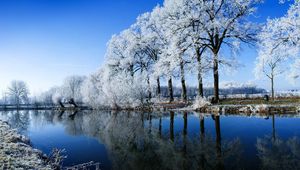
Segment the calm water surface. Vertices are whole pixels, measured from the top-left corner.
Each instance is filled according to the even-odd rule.
[[[300,119],[296,115],[292,116],[274,115],[257,117],[229,115],[214,116],[195,113],[180,112],[151,113],[87,111],[78,112],[75,117],[70,117],[68,112],[62,113],[51,111],[10,111],[8,112],[0,112],[0,119],[8,121],[17,130],[31,139],[32,145],[47,154],[54,148],[65,149],[67,157],[64,162],[63,166],[70,166],[91,161],[99,162],[101,169],[175,169],[295,169],[300,169]]]

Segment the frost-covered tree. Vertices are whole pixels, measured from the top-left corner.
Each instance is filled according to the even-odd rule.
[[[273,42],[273,50],[284,52],[290,59],[294,60],[294,62],[291,67],[292,71],[290,75],[293,78],[298,78],[300,73],[296,70],[299,70],[299,66],[300,46],[300,3],[299,1],[295,1],[295,2],[289,9],[286,15],[280,18],[276,18],[268,21],[266,26],[268,29],[266,30],[268,34],[263,37],[268,41]]]
[[[82,102],[81,87],[86,77],[84,76],[70,76],[66,78],[65,79],[63,83],[63,87],[62,88],[63,94],[62,94],[64,98],[69,99],[74,99],[74,101],[78,102]]]
[[[11,82],[9,87],[8,88],[8,94],[10,101],[11,104],[13,104],[17,105],[18,108],[20,104],[25,104],[29,102],[29,96],[28,96],[30,93],[28,88],[25,82],[23,81],[21,81],[15,80]]]
[[[132,37],[130,37],[130,43],[127,49],[128,51],[127,55],[130,55],[127,57],[133,56],[133,67],[135,76],[143,76],[139,78],[144,78],[148,87],[147,91],[149,101],[152,97],[152,88],[150,80],[151,74],[153,70],[153,64],[157,61],[158,55],[155,48],[151,43],[149,44],[145,38],[145,33],[142,32],[142,27],[141,23],[138,22],[130,27]],[[160,88],[160,84],[158,84],[156,88]],[[142,20],[139,17],[138,20]],[[161,90],[156,90],[159,91]]]
[[[286,51],[282,51],[282,50],[278,48],[274,48],[276,45],[277,41],[273,39],[274,34],[271,30],[274,28],[274,24],[276,24],[276,21],[275,23],[271,20],[269,20],[267,24],[263,27],[262,31],[259,36],[260,41],[259,42],[259,48],[258,55],[256,59],[255,76],[260,79],[262,75],[266,76],[270,81],[271,87],[271,94],[273,101],[275,96],[274,93],[274,78],[283,73],[286,60],[287,60],[287,56]]]
[[[274,54],[259,54],[257,61],[255,72],[256,72],[256,77],[260,77],[262,73],[263,74],[270,80],[271,88],[271,92],[272,100],[274,100],[275,99],[274,84],[275,77],[283,73],[282,64],[285,60],[286,59],[282,56]],[[264,55],[268,55],[269,56],[264,56]],[[262,51],[261,53],[263,53]]]
[[[213,69],[214,86],[214,90],[215,102],[219,102],[219,64],[223,64],[223,59],[221,58],[220,51],[225,48],[229,48],[236,49],[239,47],[237,42],[251,43],[255,42],[256,38],[255,38],[257,30],[255,25],[248,21],[249,16],[255,12],[256,5],[262,1],[260,0],[199,0],[201,1],[194,0],[190,0],[194,7],[194,8],[198,8],[198,12],[202,14],[191,23],[195,24],[199,24],[201,29],[204,30],[205,36],[199,38],[205,46],[209,49],[213,56],[211,60]],[[189,2],[188,0],[185,2]]]
[[[62,107],[64,107],[63,103],[65,103],[66,98],[64,98],[63,91],[64,90],[60,87],[55,90],[53,95],[52,96],[52,101],[54,104],[58,104]]]
[[[174,33],[173,38],[170,34],[170,23],[167,22],[168,16],[164,7],[157,6],[153,10],[151,14],[151,19],[154,24],[155,22],[156,28],[156,32],[158,35],[160,39],[161,44],[161,51],[159,60],[157,62],[154,67],[155,67],[155,74],[161,76],[165,77],[167,79],[168,85],[169,100],[170,102],[174,101],[173,86],[173,79],[176,69],[178,69],[179,65],[183,66],[183,62],[181,59],[182,50],[181,52],[179,48],[178,50],[177,48],[180,43],[178,37],[176,40],[176,36]],[[180,71],[183,92],[185,92],[186,91],[185,86],[184,71],[182,66],[181,69],[181,73]],[[184,94],[182,97],[184,98]]]
[[[134,56],[128,55],[129,53],[129,48],[131,41],[130,41],[133,36],[132,30],[128,29],[123,31],[118,35],[113,35],[107,45],[107,48],[105,56],[107,61],[106,63],[111,71],[112,77],[120,71],[124,71],[131,75],[133,78],[135,72],[134,67]]]
[[[104,77],[103,79],[104,74],[104,70],[102,69],[99,70],[99,71],[95,73],[90,75],[84,82],[81,89],[81,92],[83,96],[83,101],[94,108],[104,107],[108,105],[106,105],[107,99],[106,95],[104,92]]]
[[[169,100],[170,102],[174,101],[173,90],[173,76],[174,70],[177,66],[177,62],[175,58],[171,56],[173,56],[174,55],[171,47],[171,41],[167,35],[167,30],[168,28],[164,26],[165,22],[165,17],[164,12],[162,7],[158,6],[156,7],[155,7],[151,13],[151,22],[153,22],[155,26],[155,31],[157,35],[159,38],[161,51],[159,60],[156,63],[154,67],[155,73],[153,74],[160,76],[162,76],[166,78],[168,82],[168,86]]]
[[[106,77],[104,81],[107,86],[114,85],[115,89],[111,89],[106,93],[110,93],[112,96],[114,107],[120,105],[118,104],[124,105],[123,98],[122,96],[126,94],[130,91],[135,94],[132,88],[137,82],[143,87],[139,87],[147,92],[148,92],[148,98],[150,99],[152,95],[151,88],[150,77],[151,59],[147,53],[146,48],[142,42],[142,36],[139,28],[132,26],[132,27],[122,32],[118,35],[113,36],[109,42],[106,54],[106,65],[104,66],[105,72]],[[144,92],[142,97],[139,94],[137,100],[144,102]],[[133,99],[134,98],[128,98],[128,101],[135,102],[129,99]],[[116,83],[120,85],[120,87],[116,87]],[[138,78],[141,81],[136,82]],[[116,103],[117,101],[122,103]],[[139,90],[136,91],[140,92]]]
[[[110,70],[105,67],[103,75],[96,85],[98,91],[98,100],[100,105],[108,107],[115,109],[122,108],[133,108],[144,105],[146,103],[145,98],[147,91],[148,86],[144,75],[138,74],[133,77],[126,72],[118,72],[118,74],[112,77],[109,72]],[[98,84],[104,82],[102,85]],[[94,88],[96,87],[91,87]]]
[[[37,102],[43,104],[47,105],[51,105],[54,104],[53,98],[55,94],[59,91],[60,91],[60,87],[53,87],[48,90],[40,94],[37,98]]]
[[[123,31],[119,34],[113,36],[107,45],[107,50],[105,55],[106,61],[102,68],[97,72],[89,77],[85,82],[81,91],[84,95],[84,100],[89,104],[95,107],[109,107],[117,109],[120,108],[128,108],[142,105],[146,103],[146,98],[150,99],[152,96],[152,84],[150,83],[150,79],[153,62],[153,57],[150,53],[149,46],[145,41],[142,34],[141,28],[139,24],[134,24],[130,28]]]
[[[138,44],[139,53],[143,55],[144,60],[146,61],[144,65],[148,67],[144,67],[147,68],[148,76],[156,81],[156,97],[160,97],[161,91],[161,87],[160,78],[159,74],[158,76],[154,74],[154,65],[158,62],[164,42],[160,35],[160,31],[155,22],[156,21],[152,19],[152,14],[148,12],[143,14],[138,17],[136,23],[131,27],[135,29],[135,30],[140,36],[140,40]]]
[[[214,75],[215,99],[217,103],[219,99],[219,64],[229,64],[220,54],[221,49],[228,49],[237,50],[239,47],[239,42],[251,43],[255,41],[256,30],[256,25],[251,23],[247,20],[251,14],[255,11],[255,6],[262,1],[258,0],[231,0],[227,1],[221,0],[178,0],[174,1],[170,0],[166,0],[163,7],[162,14],[159,16],[165,19],[160,24],[167,27],[165,33],[169,39],[172,37],[178,40],[177,48],[172,48],[175,50],[169,50],[171,55],[168,57],[172,57],[183,53],[189,48],[193,48],[198,64],[198,78],[199,94],[203,96],[203,84],[202,80],[203,66],[203,52],[210,52],[210,61]],[[176,61],[180,63],[180,58]]]
[[[289,76],[293,78],[298,78],[299,76],[298,71],[299,67],[300,37],[300,6],[299,2],[295,2],[290,8],[285,16],[281,17],[282,18],[269,19],[266,24],[263,28],[259,36],[260,42],[259,50],[259,54],[257,58],[256,68],[255,70],[257,77],[262,73],[263,73],[270,79],[271,83],[271,91],[272,97],[274,100],[274,78],[288,68],[282,67],[288,65],[285,63],[287,60],[294,61],[291,68],[292,70]]]
[[[202,16],[200,6],[195,6],[193,1],[179,0],[174,1],[170,0],[166,0],[164,4],[164,12],[166,16],[166,21],[164,25],[169,29],[167,29],[167,34],[173,45],[173,56],[177,57],[177,61],[180,68],[180,74],[182,86],[182,94],[183,98],[186,98],[185,77],[184,73],[185,73],[186,68],[196,67],[198,82],[198,95],[203,96],[203,74],[205,71],[204,53],[207,48],[201,38],[205,36],[200,24],[195,21]],[[194,59],[196,62],[195,66],[191,66]],[[185,65],[190,64],[187,66]]]
[[[177,12],[170,12],[172,11],[168,9],[173,7],[174,6],[166,5],[166,2],[162,11],[163,11],[159,16],[163,22],[161,22],[161,24],[163,28],[166,39],[168,39],[169,43],[168,44],[168,49],[164,52],[168,55],[166,55],[165,62],[167,62],[171,63],[171,70],[169,71],[173,72],[177,69],[180,77],[182,93],[181,93],[183,101],[187,101],[187,94],[185,78],[185,66],[187,62],[184,57],[184,54],[187,49],[185,45],[185,34],[176,34],[175,31],[176,30],[180,29],[180,24],[173,22],[173,18],[179,18],[181,13]]]

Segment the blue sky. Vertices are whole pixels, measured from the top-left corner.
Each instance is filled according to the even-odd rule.
[[[0,93],[5,90],[11,80],[23,80],[27,82],[33,95],[49,88],[55,85],[60,85],[65,77],[71,75],[87,75],[97,70],[103,62],[106,45],[111,36],[127,28],[134,23],[137,16],[142,13],[149,11],[158,4],[162,4],[162,0],[0,0],[0,89]],[[221,81],[235,81],[246,82],[254,79],[253,71],[254,61],[256,56],[255,49],[244,48],[239,58],[240,62],[248,64],[240,68],[234,75],[222,75]],[[253,20],[260,22],[264,22],[269,15],[270,18],[282,16],[287,11],[289,4],[279,5],[277,0],[265,0],[265,3],[258,8],[257,16]],[[267,87],[268,82],[262,81],[257,81],[258,86]],[[289,88],[293,86],[281,84],[277,88]]]

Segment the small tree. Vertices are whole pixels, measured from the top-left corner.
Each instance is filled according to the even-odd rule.
[[[260,74],[262,73],[263,74],[270,80],[271,88],[271,93],[272,99],[274,102],[275,97],[274,86],[274,81],[277,76],[283,73],[283,69],[281,69],[281,66],[280,66],[284,60],[284,58],[280,56],[276,55],[276,56],[268,58],[266,58],[258,59],[257,70],[257,72],[260,72]]]
[[[278,40],[274,39],[274,35],[275,35],[273,31],[279,23],[269,20],[266,25],[267,26],[264,26],[262,31],[258,36],[260,40],[259,43],[259,49],[258,56],[256,60],[256,63],[255,74],[257,78],[260,78],[263,73],[270,81],[271,87],[271,93],[272,99],[273,101],[275,97],[274,92],[274,81],[275,77],[283,73],[283,63],[287,60],[287,56],[286,52],[282,49],[281,50],[281,46],[277,46]]]
[[[24,81],[20,81],[14,80],[14,82],[13,80],[8,88],[8,95],[11,103],[17,105],[18,108],[20,104],[25,104],[29,102],[29,98],[28,97],[29,93],[29,89],[27,87],[26,83]]]
[[[297,68],[298,64],[300,48],[299,41],[300,43],[300,23],[300,6],[299,2],[294,1],[296,2],[291,6],[286,15],[280,18],[272,19],[268,20],[266,24],[263,28],[259,36],[259,54],[257,60],[256,69],[256,75],[260,76],[262,72],[270,79],[271,83],[271,88],[272,98],[274,101],[274,78],[284,72],[282,71],[286,68],[282,68],[284,62],[290,59],[295,59],[296,63],[292,64],[292,71],[290,75],[294,78],[299,78],[295,68]]]

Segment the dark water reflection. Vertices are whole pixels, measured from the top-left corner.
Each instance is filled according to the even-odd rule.
[[[68,157],[64,162],[64,166],[69,166],[92,161],[101,163],[101,169],[224,169],[300,169],[300,119],[295,115],[291,117],[276,115],[258,117],[236,116],[232,115],[220,116],[215,116],[184,112],[148,113],[116,112],[99,112],[83,111],[75,114],[49,111],[14,111],[12,112],[0,112],[0,119],[6,120],[21,133],[30,136],[33,146],[48,154],[54,148],[66,149]]]

